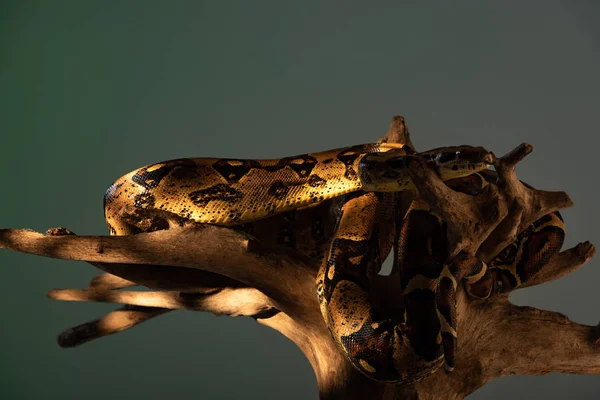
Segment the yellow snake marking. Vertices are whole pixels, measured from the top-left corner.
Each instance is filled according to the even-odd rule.
[[[479,281],[481,279],[482,279],[486,272],[487,271],[487,267],[483,267],[480,272],[475,275],[471,276],[468,276],[464,278],[467,284],[468,284]]]
[[[160,168],[165,165],[162,163],[158,163],[153,165],[149,167],[148,167],[147,171],[150,172],[154,171]]]
[[[359,362],[362,367],[369,372],[372,373],[376,372],[376,369],[369,364],[368,362],[363,359],[359,359]]]
[[[328,270],[327,272],[327,276],[329,280],[333,280],[335,275],[335,265],[331,265]]]
[[[450,324],[442,314],[438,313],[441,325],[441,331],[444,332],[450,333],[452,336],[457,337],[457,335],[456,331]]]

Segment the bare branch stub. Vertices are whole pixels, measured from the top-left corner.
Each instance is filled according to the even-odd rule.
[[[224,289],[214,293],[187,293],[160,291],[101,291],[81,289],[55,289],[48,292],[48,297],[58,300],[116,303],[144,307],[171,309],[183,309],[199,311],[207,311],[218,315],[241,316],[253,316],[257,314],[261,314],[274,309],[270,299],[256,289],[250,288],[242,288],[238,289]]]
[[[409,146],[414,149],[413,145],[410,138],[410,134],[408,128],[405,123],[405,117],[397,115],[393,117],[387,134],[379,139],[378,142],[387,143],[396,143],[405,144]]]
[[[165,230],[126,236],[47,236],[27,230],[0,230],[0,247],[48,257],[75,260],[83,260],[94,263],[130,265],[156,265],[158,269],[165,268],[183,267],[218,274],[258,289],[270,297],[278,304],[277,308],[299,316],[305,312],[307,306],[316,305],[316,297],[306,298],[305,293],[314,290],[315,262],[304,256],[273,246],[272,252],[267,252],[264,246],[256,246],[258,253],[249,244],[253,239],[242,233],[223,227],[189,224],[182,227],[175,227]],[[203,242],[202,248],[196,245]]]

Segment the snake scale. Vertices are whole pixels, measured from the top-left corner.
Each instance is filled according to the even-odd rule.
[[[561,248],[564,237],[564,225],[558,212],[544,216],[525,230],[488,265],[470,255],[461,254],[448,261],[444,221],[432,212],[427,203],[415,199],[404,216],[399,213],[401,190],[416,191],[408,173],[412,157],[421,157],[435,164],[440,176],[454,190],[476,195],[489,183],[496,179],[495,173],[487,169],[493,160],[492,154],[480,147],[463,146],[439,148],[420,153],[405,145],[381,143],[367,144],[273,160],[252,160],[205,158],[188,158],[157,163],[137,169],[115,181],[107,190],[104,199],[105,217],[111,235],[127,235],[144,231],[130,218],[124,218],[122,210],[131,207],[168,212],[196,222],[228,226],[248,232],[265,241],[287,245],[321,261],[316,284],[321,311],[333,338],[352,365],[373,380],[399,383],[419,380],[434,372],[444,363],[448,372],[454,368],[456,353],[456,324],[455,291],[462,279],[470,295],[481,299],[516,288],[539,270]],[[396,251],[395,265],[401,281],[404,312],[390,315],[376,311],[371,304],[369,292],[372,280],[393,247]]]

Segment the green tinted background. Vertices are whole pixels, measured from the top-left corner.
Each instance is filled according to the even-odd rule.
[[[362,2],[216,1],[4,1],[0,2],[0,226],[44,229],[64,225],[79,234],[106,234],[102,209],[102,192],[116,178],[134,168],[160,160],[196,156],[225,156],[243,158],[274,158],[371,141],[385,133],[392,115],[405,114],[417,149],[463,144],[482,145],[500,155],[525,140],[536,148],[518,169],[521,178],[540,188],[568,191],[577,205],[564,213],[568,230],[567,247],[587,239],[600,245],[597,177],[600,40],[599,2],[589,1],[427,1]],[[143,399],[183,398],[206,399],[313,399],[318,396],[312,370],[300,351],[288,339],[248,318],[228,318],[189,312],[171,313],[128,331],[69,350],[59,349],[55,336],[64,329],[95,318],[115,307],[111,305],[55,302],[44,297],[47,289],[84,286],[98,271],[85,263],[54,260],[4,251],[0,253],[0,399],[114,398]],[[583,268],[559,281],[514,293],[513,302],[564,312],[579,323],[598,323],[600,267],[596,258]],[[599,398],[600,377],[551,374],[544,377],[509,377],[498,379],[473,395],[472,399]]]

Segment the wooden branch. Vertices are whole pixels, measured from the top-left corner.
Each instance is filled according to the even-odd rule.
[[[573,323],[561,314],[511,305],[505,293],[484,301],[468,299],[462,285],[457,288],[458,342],[457,364],[453,373],[447,374],[442,370],[419,382],[400,386],[372,381],[353,368],[339,350],[322,318],[316,296],[315,277],[318,266],[316,262],[301,254],[259,241],[229,228],[191,224],[169,214],[148,214],[136,210],[133,220],[149,229],[158,226],[164,230],[128,236],[74,236],[66,230],[51,231],[47,235],[25,230],[0,230],[0,247],[55,258],[87,261],[109,273],[94,278],[86,289],[50,290],[50,298],[71,301],[95,301],[125,304],[124,308],[112,312],[101,318],[63,332],[59,338],[60,346],[69,347],[130,328],[174,309],[207,311],[222,315],[241,315],[253,317],[260,323],[277,330],[297,344],[309,360],[316,374],[321,399],[461,399],[497,377],[514,374],[541,375],[549,372],[600,373],[600,328]],[[570,206],[572,202],[564,192],[548,192],[534,189],[521,183],[516,176],[515,167],[533,148],[523,143],[512,152],[495,160],[499,179],[478,196],[470,196],[453,191],[444,184],[431,166],[416,159],[411,174],[419,193],[446,222],[453,255],[465,249],[488,261],[523,228],[545,213]],[[587,241],[559,254],[524,286],[532,286],[561,277],[580,267],[595,254],[595,247]],[[374,306],[395,307],[399,291],[397,277],[376,277],[372,293]],[[412,144],[403,117],[395,117],[387,135],[380,140]],[[152,292],[134,292],[121,290],[139,284],[153,288]]]
[[[204,311],[210,312],[216,315],[241,316],[252,316],[259,315],[274,309],[269,298],[254,288],[242,288],[238,289],[227,289],[211,294],[187,294],[182,295],[178,292],[128,291],[101,291],[82,289],[55,289],[48,292],[48,298],[65,301],[81,301],[115,303],[146,307],[169,309]]]
[[[161,315],[171,310],[160,308],[139,307],[128,305],[107,314],[101,318],[70,328],[62,332],[57,339],[59,346],[66,348],[76,347],[87,342],[132,328],[132,327]]]
[[[77,236],[73,235],[57,236],[44,235],[28,230],[0,230],[0,248],[4,248],[48,257],[75,260],[85,260],[101,267],[105,264],[118,264],[124,267],[128,265],[144,265],[150,269],[154,266],[184,267],[202,270],[225,276],[261,291],[271,298],[278,309],[300,317],[305,314],[308,306],[317,304],[305,304],[307,292],[314,289],[314,279],[315,265],[308,257],[296,254],[292,257],[290,253],[277,248],[266,249],[247,235],[223,227],[188,224],[182,227],[175,227],[165,230],[128,236]]]
[[[58,337],[60,347],[74,347],[92,340],[129,329],[141,323],[176,309],[185,310],[206,311],[217,315],[240,316],[250,316],[256,318],[262,318],[274,315],[279,312],[271,304],[271,300],[255,289],[246,287],[236,288],[217,288],[198,287],[192,292],[181,293],[177,291],[165,292],[139,292],[117,291],[115,290],[138,285],[132,282],[110,274],[103,274],[92,279],[88,289],[55,289],[48,292],[48,297],[56,300],[119,303],[127,305],[123,308],[112,312],[99,319],[66,330]],[[196,277],[197,270],[181,268],[189,272],[192,278]]]
[[[152,289],[171,291],[178,291],[192,293],[207,293],[220,290],[226,288],[239,288],[248,286],[241,282],[222,275],[197,269],[159,265],[130,264],[114,263],[100,263],[94,262],[89,263],[109,273],[105,274],[115,278],[104,278],[98,282],[91,281],[90,288],[96,288],[96,285],[105,285],[104,279],[122,279],[118,283],[129,286],[118,287],[120,288],[138,285],[145,286]]]
[[[89,284],[88,289],[93,290],[113,290],[136,286],[139,285],[132,281],[113,275],[109,273],[106,273],[93,277]]]
[[[171,267],[167,268],[155,265],[115,264],[89,263],[104,270],[114,271],[136,281],[128,280],[109,273],[102,274],[93,278],[90,283],[87,291],[72,289],[50,291],[47,296],[58,300],[119,302],[126,304],[139,304],[135,301],[126,301],[127,297],[121,297],[123,292],[102,298],[98,293],[142,285],[150,288],[176,292],[184,292],[172,303],[191,298],[200,294],[205,296],[217,293],[226,289],[245,288],[242,283],[220,275],[204,271],[189,268]],[[205,303],[202,308],[192,307],[169,307],[161,308],[164,304],[140,306],[142,305],[131,306],[135,309],[121,309],[107,315],[100,320],[92,321],[64,332],[59,337],[59,345],[72,347],[106,335],[126,330],[155,317],[176,309],[188,309],[213,312],[220,315],[222,310],[210,310]],[[116,318],[120,321],[127,321],[122,325],[116,324]],[[98,324],[102,324],[103,329],[97,329]],[[110,324],[104,322],[108,317]],[[235,312],[231,312],[230,316],[234,316]],[[145,299],[146,303],[153,300]],[[240,315],[253,315],[240,313]]]
[[[501,358],[489,359],[489,371],[496,372],[500,375],[544,375],[550,372],[561,372],[583,374],[600,374],[600,336],[597,327],[583,325],[572,322],[565,316],[559,313],[539,310],[532,307],[518,307],[507,303],[507,313],[511,317],[504,319],[499,327],[504,333],[502,338],[490,343],[490,347],[495,345],[504,347]],[[501,345],[500,339],[504,340],[508,339],[512,346]],[[543,342],[538,338],[544,338]]]

